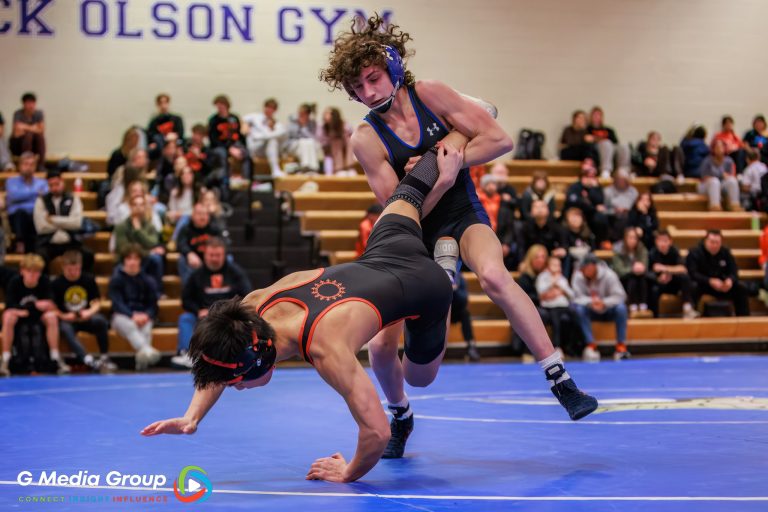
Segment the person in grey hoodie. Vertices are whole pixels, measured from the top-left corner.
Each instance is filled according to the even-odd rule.
[[[639,195],[638,191],[631,183],[631,179],[629,171],[624,168],[619,168],[614,174],[612,184],[604,188],[604,197],[607,214],[611,222],[610,231],[611,240],[617,240],[621,238],[628,219],[629,212],[632,208]]]
[[[612,270],[594,254],[590,253],[583,259],[580,268],[572,275],[572,286],[574,293],[574,305],[587,345],[583,352],[584,360],[594,362],[599,361],[600,356],[595,343],[591,324],[591,320],[608,321],[616,322],[616,345],[613,359],[619,360],[628,358],[630,354],[627,350],[626,345],[627,320],[626,293],[616,273]]]

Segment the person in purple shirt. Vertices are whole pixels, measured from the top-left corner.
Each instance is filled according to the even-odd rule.
[[[35,247],[36,232],[33,220],[33,212],[35,203],[38,197],[48,193],[48,186],[46,180],[34,176],[38,158],[34,153],[26,152],[19,157],[19,175],[9,178],[6,182],[6,199],[8,215],[12,230],[15,235],[17,253],[22,254]]]

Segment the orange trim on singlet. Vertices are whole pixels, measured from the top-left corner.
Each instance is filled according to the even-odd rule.
[[[303,337],[303,333],[306,327],[306,322],[308,318],[309,314],[309,309],[308,305],[301,301],[295,298],[291,297],[286,297],[278,299],[264,308],[260,315],[264,315],[267,311],[276,305],[283,302],[287,302],[295,304],[303,308],[304,310],[304,316],[298,338],[299,342],[299,347],[301,350],[302,341]]]
[[[384,328],[391,326],[401,321],[408,320],[414,320],[420,318],[420,315],[410,315],[412,316],[407,316],[394,320],[383,327]]]
[[[358,297],[351,297],[349,298],[343,299],[331,305],[320,313],[314,321],[309,332],[306,345],[306,349],[302,352],[306,354],[307,361],[313,364],[311,356],[309,352],[314,332],[320,321],[327,313],[337,306],[347,302],[355,301],[363,303],[369,306],[377,315],[379,322],[379,327],[377,332],[382,329],[382,322],[383,322],[381,314],[377,307],[369,301]]]
[[[263,314],[263,311],[259,311],[264,304],[268,303],[271,298],[278,294],[286,291],[291,290],[304,286],[321,277],[325,270],[325,268],[320,268],[314,276],[304,281],[301,281],[288,287],[281,289],[275,291],[269,295],[255,308],[260,316]]]

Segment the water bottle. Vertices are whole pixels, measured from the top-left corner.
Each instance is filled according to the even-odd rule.
[[[760,216],[758,212],[753,210],[751,218],[751,229],[754,231],[760,231],[761,226],[760,225]]]
[[[74,181],[74,193],[78,193],[82,192],[83,188],[83,182],[82,178],[78,176]]]

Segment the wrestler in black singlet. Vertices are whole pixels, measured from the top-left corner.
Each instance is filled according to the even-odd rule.
[[[398,214],[389,214],[382,217],[371,233],[365,253],[357,261],[321,269],[310,279],[271,294],[257,309],[257,314],[262,315],[273,306],[281,302],[291,302],[305,308],[305,319],[300,334],[300,346],[303,357],[312,364],[309,353],[313,334],[321,318],[335,306],[350,301],[367,303],[379,316],[379,329],[405,318],[405,352],[411,362],[422,364],[430,363],[442,353],[446,332],[446,319],[452,298],[452,286],[444,270],[432,260],[424,247],[421,230],[416,222],[409,218]]]
[[[468,169],[464,168],[459,173],[455,183],[442,197],[431,212],[422,221],[423,239],[429,251],[433,252],[435,244],[440,237],[449,236],[459,242],[464,232],[469,226],[480,223],[490,225],[488,216],[479,200]],[[413,86],[407,88],[408,94],[418,119],[420,130],[420,139],[415,147],[407,144],[392,131],[377,113],[370,111],[364,118],[375,130],[387,149],[390,163],[397,174],[398,180],[402,180],[405,175],[405,167],[410,157],[422,155],[450,132],[436,115],[419,99]]]

